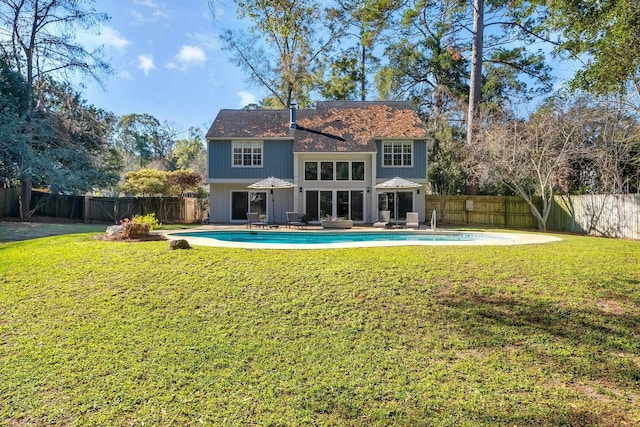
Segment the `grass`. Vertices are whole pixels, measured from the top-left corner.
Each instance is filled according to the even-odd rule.
[[[52,236],[64,234],[69,234],[95,232],[104,231],[108,225],[94,224],[73,223],[29,222],[24,222],[14,221],[8,222],[0,221],[0,242],[5,242],[26,240],[46,236]]]
[[[6,242],[26,240],[41,237],[68,234],[73,234],[95,232],[93,233],[103,232],[111,224],[89,224],[68,222],[64,223],[17,221],[0,221],[0,242]],[[193,228],[194,225],[184,224],[164,224],[157,228],[164,230],[177,230]]]
[[[231,425],[290,426],[309,425],[396,426],[595,425],[640,425],[640,242],[566,236],[562,242],[531,246],[493,247],[414,247],[297,251],[268,251],[197,247],[187,251],[169,251],[167,242],[122,243],[94,240],[89,233],[0,244],[0,425]]]

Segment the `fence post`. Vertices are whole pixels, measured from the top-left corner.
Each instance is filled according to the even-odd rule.
[[[91,206],[91,197],[87,192],[84,197],[84,203],[83,218],[83,222],[86,223],[91,221],[90,204]]]
[[[508,200],[509,202],[508,197],[505,196],[504,199],[504,205],[505,219],[504,223],[506,229],[508,226],[508,215],[509,217],[508,207],[509,205]]]

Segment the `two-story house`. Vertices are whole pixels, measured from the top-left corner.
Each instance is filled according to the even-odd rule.
[[[286,223],[286,212],[293,211],[317,221],[326,216],[347,218],[362,224],[376,222],[379,210],[391,210],[391,217],[404,218],[406,212],[419,212],[420,221],[424,221],[425,209],[424,186],[419,188],[388,190],[377,189],[376,185],[395,177],[401,177],[423,185],[427,183],[427,150],[426,129],[409,102],[369,102],[338,101],[334,102],[320,102],[312,109],[266,110],[221,110],[206,135],[208,143],[208,181],[210,185],[210,222],[215,223],[246,222],[246,212],[257,212],[264,215],[269,222]],[[257,190],[248,188],[252,183],[273,176],[294,184],[291,188]]]

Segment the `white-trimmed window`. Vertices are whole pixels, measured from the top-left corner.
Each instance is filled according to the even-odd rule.
[[[383,143],[383,166],[388,167],[409,167],[413,166],[413,142],[390,141]]]
[[[322,181],[365,181],[365,161],[304,161],[305,172],[305,181],[316,181],[319,179]]]
[[[232,144],[232,167],[262,167],[263,163],[262,155],[263,151],[263,145],[262,141],[234,141]]]

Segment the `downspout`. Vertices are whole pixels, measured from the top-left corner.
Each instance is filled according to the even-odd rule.
[[[299,212],[299,196],[298,192],[299,185],[298,178],[299,158],[299,154],[294,152],[293,155],[293,163],[294,182],[295,186],[293,188],[294,195],[293,200],[293,209],[295,212]],[[290,134],[294,139],[295,144],[295,130],[297,127],[297,117],[296,104],[292,103],[290,106],[290,129],[293,130]]]

